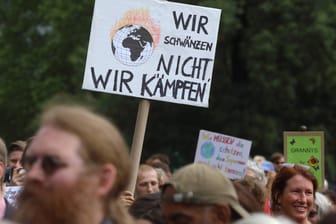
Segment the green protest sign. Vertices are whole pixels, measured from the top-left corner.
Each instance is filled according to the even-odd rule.
[[[322,190],[324,183],[324,132],[308,132],[304,131],[302,132],[284,132],[284,152],[287,163],[301,164],[307,166],[317,179],[318,181],[318,188]]]

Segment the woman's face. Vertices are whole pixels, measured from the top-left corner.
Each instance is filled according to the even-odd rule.
[[[278,203],[281,205],[280,212],[299,223],[303,223],[307,221],[309,213],[313,206],[314,202],[314,195],[313,186],[312,182],[301,175],[298,174],[289,179],[283,192],[278,199]]]

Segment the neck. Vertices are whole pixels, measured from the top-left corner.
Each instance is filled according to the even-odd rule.
[[[302,220],[293,220],[297,222],[295,223],[302,224],[311,224],[311,222],[307,219],[309,218],[306,218]]]
[[[283,213],[279,211],[272,211],[272,216],[283,216],[288,218],[294,221],[296,222],[294,223],[301,224],[313,224],[308,220],[307,216],[306,218],[302,220],[303,219],[297,220],[290,218]]]
[[[91,213],[91,217],[92,217],[90,222],[87,223],[91,223],[100,224],[103,222],[104,218],[103,208],[100,206],[96,206],[96,208],[100,208],[95,210],[97,211],[92,211]],[[83,223],[85,222],[80,222]],[[85,221],[84,219],[83,221]]]

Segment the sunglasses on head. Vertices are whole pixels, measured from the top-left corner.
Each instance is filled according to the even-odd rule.
[[[303,168],[309,169],[309,166],[303,164],[295,163],[284,163],[283,166],[286,167],[290,167],[299,166]]]
[[[49,155],[39,156],[29,155],[25,155],[25,157],[23,160],[23,167],[28,171],[33,167],[35,163],[39,162],[41,167],[45,174],[50,175],[51,175],[57,171],[59,169],[67,166],[67,164],[62,161],[58,158],[54,156]]]
[[[293,168],[294,166],[303,168],[307,170],[311,169],[310,168],[309,166],[302,164],[287,163],[284,163],[281,169],[286,168],[286,167],[289,168]]]

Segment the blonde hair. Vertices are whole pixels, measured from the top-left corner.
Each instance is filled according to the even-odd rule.
[[[41,121],[41,126],[53,126],[72,133],[78,136],[82,142],[82,148],[80,152],[83,159],[85,161],[92,164],[101,165],[108,163],[113,164],[117,170],[116,180],[113,187],[105,200],[105,204],[106,208],[105,215],[120,224],[125,223],[129,223],[131,219],[124,207],[120,202],[118,202],[121,192],[124,191],[129,181],[130,173],[130,161],[128,152],[128,148],[119,130],[110,122],[104,117],[93,112],[86,108],[79,106],[58,105],[50,108],[45,111],[42,116]]]
[[[169,180],[168,176],[166,174],[162,168],[154,168],[154,169],[157,173],[159,182],[159,186],[161,186],[168,182]]]
[[[0,162],[3,162],[4,164],[5,167],[7,164],[7,148],[5,143],[3,139],[0,136]]]
[[[0,182],[3,183],[5,176],[5,171],[7,164],[7,148],[5,143],[3,139],[0,136],[0,162],[2,162],[4,167],[4,172],[2,177],[0,177]],[[3,184],[1,184],[0,184],[0,189],[2,192],[2,185]]]
[[[154,167],[151,166],[146,164],[141,164],[139,167],[138,172],[138,176],[142,174],[143,172],[154,171],[155,171]]]

